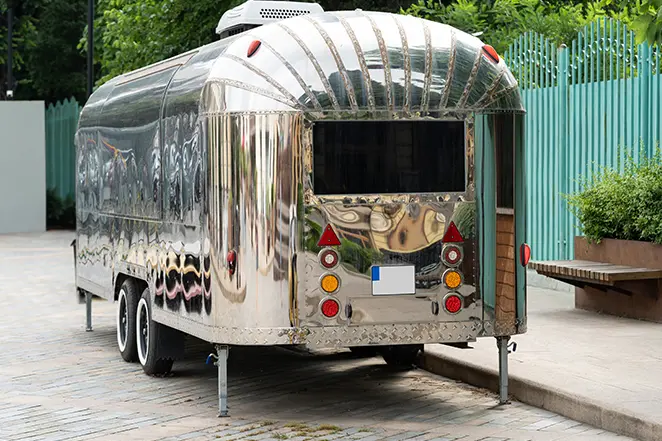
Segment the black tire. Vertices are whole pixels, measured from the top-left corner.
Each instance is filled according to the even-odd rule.
[[[164,325],[154,322],[151,317],[151,303],[149,289],[144,289],[137,306],[136,317],[137,332],[136,333],[136,341],[138,357],[144,371],[148,375],[162,375],[167,374],[171,371],[174,360],[171,358],[163,358],[161,355],[164,343],[163,332]]]
[[[379,352],[377,347],[365,346],[359,347],[349,347],[350,351],[356,356],[362,358],[368,358],[376,356]]]
[[[423,352],[423,345],[398,345],[394,346],[388,346],[383,348],[381,352],[385,362],[389,365],[397,367],[411,367],[416,364],[419,352]]]
[[[135,282],[130,279],[126,279],[122,284],[119,291],[118,296],[116,315],[117,341],[119,351],[123,359],[127,362],[134,362],[138,360],[136,336],[136,311],[139,299],[139,294]]]

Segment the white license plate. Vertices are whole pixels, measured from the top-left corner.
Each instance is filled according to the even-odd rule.
[[[415,266],[371,266],[372,292],[373,295],[391,295],[416,294],[415,285]]]

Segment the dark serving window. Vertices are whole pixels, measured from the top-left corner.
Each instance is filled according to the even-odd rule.
[[[465,191],[465,130],[463,121],[320,121],[313,125],[313,179],[314,191],[317,195],[342,194],[378,194],[401,193],[456,192]]]

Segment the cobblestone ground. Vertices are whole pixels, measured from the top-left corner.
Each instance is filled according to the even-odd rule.
[[[230,353],[229,386],[231,418],[216,418],[216,369],[204,363],[211,347],[199,341],[190,341],[186,360],[175,364],[172,376],[159,378],[144,376],[139,365],[122,362],[115,345],[114,304],[100,300],[94,301],[94,332],[84,332],[84,305],[78,304],[74,293],[71,242],[73,234],[58,232],[40,235],[0,236],[0,309],[3,313],[0,322],[0,440],[143,440],[179,441],[184,440],[355,440],[401,440],[566,441],[628,439],[604,432],[557,415],[518,403],[498,408],[495,395],[418,370],[401,371],[390,369],[380,358],[356,359],[349,352],[311,355],[279,349],[233,348]]]

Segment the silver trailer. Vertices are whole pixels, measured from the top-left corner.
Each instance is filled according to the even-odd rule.
[[[223,15],[218,27],[219,41],[115,78],[98,88],[83,108],[77,133],[77,197],[76,284],[79,295],[86,298],[88,331],[91,327],[91,295],[117,302],[117,343],[125,361],[139,361],[147,374],[166,373],[183,353],[186,333],[216,345],[220,414],[227,415],[227,361],[229,345],[293,345],[308,348],[348,348],[358,352],[379,352],[388,363],[411,365],[425,343],[464,345],[481,337],[496,337],[500,354],[502,403],[507,400],[507,356],[510,336],[526,331],[526,265],[530,252],[525,239],[523,109],[515,79],[495,50],[474,37],[449,26],[409,16],[363,11],[325,12],[315,3],[249,1]]]

